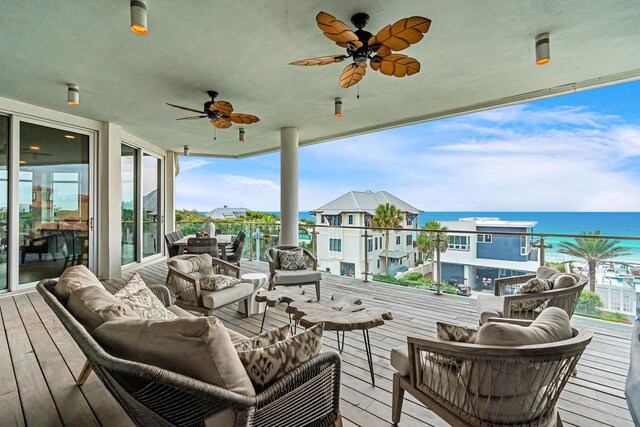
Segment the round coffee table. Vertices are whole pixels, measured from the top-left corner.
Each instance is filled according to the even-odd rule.
[[[254,291],[251,296],[249,300],[249,315],[258,314],[263,312],[267,309],[264,303],[257,303],[255,298],[256,296],[268,282],[268,275],[261,273],[245,273],[247,274],[242,274],[240,278],[242,282],[252,283],[254,287]],[[241,300],[238,304],[238,311],[243,314],[247,314],[245,312],[244,305]]]

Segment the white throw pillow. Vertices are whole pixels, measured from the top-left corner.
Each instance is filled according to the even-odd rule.
[[[137,273],[134,274],[124,287],[117,291],[114,296],[127,306],[141,318],[144,319],[166,320],[178,318],[175,314],[167,310],[163,303],[159,300],[147,286]]]

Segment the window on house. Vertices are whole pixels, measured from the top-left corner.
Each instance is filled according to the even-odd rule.
[[[368,239],[368,252],[371,252],[373,249],[373,239]]]
[[[378,258],[377,263],[377,268],[380,268],[380,261]]]
[[[377,251],[378,247],[378,238],[374,238],[375,244],[375,248]]]
[[[531,250],[531,244],[529,238],[529,236],[520,236],[520,254],[524,256],[525,255],[529,254]]]
[[[470,236],[461,236],[457,235],[455,236],[449,236],[449,249],[456,250],[464,250],[468,251],[469,249]]]
[[[349,216],[348,214],[348,224],[353,225],[354,221],[354,217],[351,213]]]
[[[330,239],[330,251],[341,252],[341,239]]]
[[[412,238],[413,236],[411,234],[406,236],[406,244],[407,246],[411,246],[413,242]]]
[[[492,235],[490,234],[484,234],[486,235],[481,234],[477,236],[477,242],[480,243],[492,243]]]
[[[401,238],[400,236],[396,236],[396,245],[400,245],[401,243]]]

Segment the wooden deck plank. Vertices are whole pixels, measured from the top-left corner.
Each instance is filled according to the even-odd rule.
[[[63,425],[48,387],[35,355],[28,336],[17,309],[13,298],[1,298],[0,307],[6,332],[17,384],[26,424],[33,426],[59,426]]]
[[[367,305],[389,309],[394,315],[394,320],[370,331],[376,386],[371,386],[365,355],[362,333],[347,333],[342,358],[342,392],[341,409],[345,426],[389,426],[391,415],[391,384],[394,371],[389,362],[389,353],[392,348],[405,344],[407,335],[416,336],[435,337],[435,321],[446,320],[473,324],[477,323],[476,299],[446,295],[436,297],[433,293],[377,282],[365,283],[359,280],[323,273],[322,299],[327,300],[334,294],[358,297]],[[594,337],[579,363],[577,376],[570,379],[558,403],[560,413],[566,426],[632,426],[623,392],[628,363],[631,328],[575,317],[572,323],[594,330]],[[84,357],[72,339],[38,294],[30,293],[28,297],[40,321],[35,323],[43,325],[71,373],[69,382],[77,375],[84,361]],[[92,374],[81,390],[99,422],[103,425],[132,425],[130,420],[96,377]],[[414,398],[406,394],[400,425],[411,426],[416,425],[438,427],[446,426],[445,422],[428,410]],[[246,318],[237,312],[235,305],[226,307],[215,313],[229,329],[251,336],[259,332],[262,319],[261,314]],[[151,265],[141,266],[134,270],[149,284],[164,283],[166,276],[166,263],[162,261]],[[288,316],[283,305],[269,310],[264,324],[267,329],[288,323]],[[130,269],[119,279],[105,282],[109,291],[114,292],[125,284],[135,271]],[[242,263],[243,272],[266,272],[267,264],[253,261]],[[327,333],[324,338],[325,349],[337,349],[335,333]],[[2,349],[0,334],[0,363],[11,365]],[[32,322],[25,322],[27,333],[31,334]],[[17,296],[4,298],[13,302]],[[20,297],[17,302],[23,305],[24,299]],[[316,292],[312,287],[308,287],[311,293]]]
[[[0,409],[0,426],[24,426],[25,424],[18,388],[14,373],[14,368],[5,331],[5,326],[0,311]]]

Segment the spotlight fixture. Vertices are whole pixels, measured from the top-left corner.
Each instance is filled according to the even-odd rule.
[[[341,98],[335,98],[335,116],[338,117],[342,117],[342,102]]]
[[[131,0],[130,3],[131,25],[131,30],[136,33],[143,35],[148,33],[147,22],[147,0]]]
[[[244,128],[240,128],[239,131],[239,142],[245,142],[245,132]]]
[[[536,61],[536,65],[544,65],[550,61],[550,46],[549,33],[544,33],[537,36],[535,40]]]
[[[189,146],[185,145],[183,151],[184,156],[189,156],[190,151]]]
[[[76,137],[76,136],[69,134],[65,134],[65,138],[70,139],[75,139]]]
[[[68,84],[68,99],[67,103],[72,106],[79,106],[79,86],[74,84]]]

